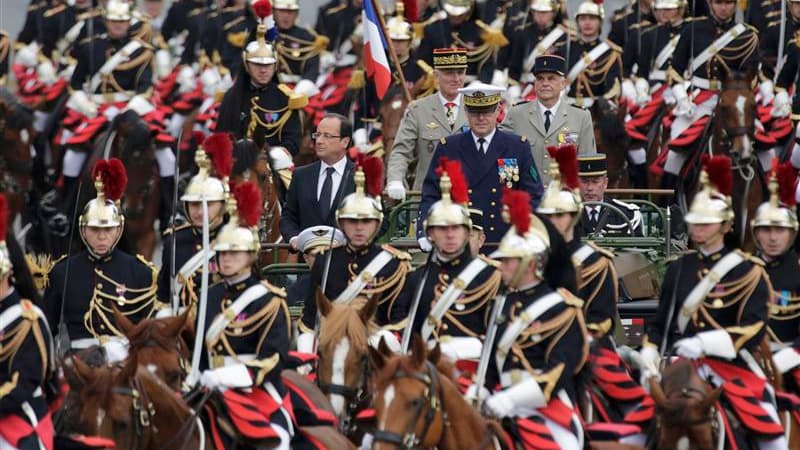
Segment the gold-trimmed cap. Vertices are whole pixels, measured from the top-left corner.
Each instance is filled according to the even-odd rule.
[[[662,9],[677,9],[682,8],[687,6],[686,0],[655,0],[654,5],[653,3],[653,8],[657,10]],[[800,0],[796,0],[796,1],[800,1]]]
[[[460,16],[468,13],[471,11],[473,4],[473,0],[444,0],[443,5],[443,9],[451,16]]]
[[[248,43],[243,53],[243,57],[246,62],[265,65],[271,64],[275,64],[277,61],[273,47],[271,44],[267,43],[265,37],[267,32],[267,28],[265,24],[258,24],[256,31],[256,39]]]
[[[205,151],[202,147],[198,147],[195,153],[195,161],[199,169],[198,173],[192,177],[180,200],[184,202],[217,201],[225,201],[227,194],[226,185],[221,180],[210,175],[211,164]]]
[[[307,228],[302,231],[298,234],[297,245],[298,249],[302,252],[315,254],[324,249],[340,247],[346,243],[346,237],[339,229],[329,226],[320,225]]]
[[[796,231],[798,230],[798,220],[795,210],[795,190],[796,172],[789,161],[779,165],[776,158],[773,162],[773,169],[770,174],[768,186],[770,194],[769,200],[759,205],[751,224],[752,228],[772,226],[790,229]]]
[[[559,9],[559,5],[557,1],[551,0],[532,0],[529,5],[530,10],[538,12],[557,12]]]
[[[257,252],[260,248],[260,241],[258,233],[258,224],[263,208],[261,201],[261,193],[257,186],[251,181],[247,181],[235,186],[233,194],[227,197],[227,211],[230,217],[229,221],[220,231],[216,239],[213,249],[218,252],[223,251],[234,251]]]
[[[461,88],[457,91],[464,95],[463,100],[464,106],[468,109],[481,109],[493,107],[499,104],[502,99],[502,93],[506,91],[504,88],[480,82],[476,82],[466,87]]]
[[[731,198],[717,191],[709,181],[708,173],[703,169],[700,177],[700,181],[703,188],[693,198],[690,209],[684,219],[686,223],[693,224],[705,224],[722,223],[733,219],[734,215],[731,205]]]
[[[596,153],[598,154],[586,155],[578,155],[579,173],[579,177],[594,177],[607,175],[607,159],[605,153]]]
[[[435,69],[463,69],[467,68],[468,60],[466,48],[439,48],[433,50],[433,64]]]
[[[427,216],[423,222],[423,227],[426,231],[429,227],[461,225],[471,229],[472,225],[469,211],[466,206],[469,200],[465,179],[459,161],[443,158],[436,173],[441,173],[440,180],[441,199],[433,204],[427,212]]]
[[[401,15],[395,15],[386,21],[386,26],[388,37],[393,40],[411,40],[413,36],[412,25]]]
[[[566,68],[566,62],[564,58],[558,55],[547,54],[539,56],[535,59],[534,66],[532,70],[533,74],[537,75],[541,73],[555,73],[564,77]]]

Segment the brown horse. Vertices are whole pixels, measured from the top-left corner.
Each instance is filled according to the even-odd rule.
[[[630,139],[625,128],[624,123],[628,105],[624,103],[620,105],[613,101],[601,97],[595,100],[590,110],[594,127],[595,138],[597,145],[597,151],[607,155],[608,183],[608,188],[629,188],[628,172],[627,151],[630,145]]]
[[[9,204],[9,218],[12,222],[16,215],[22,211],[32,187],[33,158],[31,152],[36,133],[33,127],[33,113],[4,88],[0,88],[0,150],[0,191],[6,194]]]
[[[357,298],[350,304],[333,303],[322,294],[318,288],[316,300],[321,319],[319,330],[319,340],[318,353],[319,359],[317,379],[320,387],[329,397],[335,413],[339,420],[340,428],[345,434],[353,436],[357,432],[356,427],[352,420],[354,415],[369,404],[370,400],[368,385],[372,367],[368,349],[368,339],[375,327],[372,319],[377,308],[379,299],[375,296],[367,302],[362,298]]]
[[[74,358],[64,365],[66,377],[69,381],[71,389],[77,393],[75,400],[80,402],[73,420],[65,431],[115,440],[117,450],[206,449],[211,450],[213,445],[193,412],[180,397],[148,370],[139,366],[138,362],[134,356],[128,360],[123,367],[107,367],[92,368]]]
[[[651,393],[656,405],[656,435],[654,441],[658,450],[672,450],[680,448],[687,448],[695,450],[712,450],[716,448],[716,432],[722,432],[714,428],[715,405],[721,393],[721,388],[714,389],[698,375],[693,363],[688,360],[680,360],[664,368],[661,383],[654,379],[650,380]]]
[[[373,380],[375,391],[375,407],[378,424],[374,433],[373,450],[389,449],[467,449],[476,450],[496,448],[496,444],[507,445],[507,436],[498,422],[484,418],[462,397],[455,379],[455,367],[441,356],[438,344],[432,351],[428,351],[425,343],[419,335],[413,337],[411,353],[407,355],[392,355],[383,344],[380,350],[370,349],[370,355],[376,370]]]

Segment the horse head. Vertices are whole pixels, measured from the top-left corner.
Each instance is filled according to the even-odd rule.
[[[660,383],[654,379],[650,379],[651,394],[656,405],[656,413],[658,429],[657,448],[664,450],[671,450],[679,448],[687,448],[701,450],[711,450],[715,448],[713,420],[714,406],[720,396],[721,388],[714,389],[698,375],[692,363],[687,360],[680,360],[664,369]]]
[[[723,82],[714,119],[715,153],[730,154],[736,166],[738,161],[748,161],[754,156],[753,149],[753,142],[755,130],[755,111],[756,107],[752,84],[754,74],[751,70],[747,72],[731,72]]]
[[[378,305],[379,297],[375,296],[367,300],[360,296],[349,303],[335,303],[327,299],[318,289],[316,299],[321,318],[319,330],[319,344],[318,351],[319,359],[318,382],[321,389],[328,395],[344,431],[349,431],[351,415],[365,405],[368,400],[368,391],[367,386],[372,368],[368,350],[369,346],[369,336],[375,327],[372,320]]]

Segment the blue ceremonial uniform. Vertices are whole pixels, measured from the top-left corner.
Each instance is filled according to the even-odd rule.
[[[172,269],[172,241],[175,240],[175,275],[179,274],[184,265],[196,254],[202,251],[202,230],[189,224],[185,224],[176,228],[174,234],[169,231],[163,237],[162,263],[158,278],[157,298],[168,305],[171,301],[171,281],[170,276]],[[199,295],[201,269],[197,269],[193,274],[192,278],[194,283],[193,290],[195,294]],[[209,230],[210,243],[214,241],[218,232],[228,221],[224,220],[218,226]],[[188,291],[181,293],[182,305],[188,305]],[[216,260],[210,260],[210,273],[216,273]],[[183,281],[182,286],[186,287],[186,281]]]
[[[470,197],[469,207],[482,210],[484,214],[484,229],[487,242],[498,243],[509,228],[502,218],[502,204],[501,199],[504,186],[530,192],[534,210],[544,192],[530,148],[525,138],[512,133],[496,130],[484,155],[479,154],[472,133],[468,131],[443,138],[437,147],[423,185],[417,227],[418,238],[424,235],[423,222],[431,205],[441,198],[439,179],[435,172],[441,157],[461,161]],[[516,180],[513,173],[516,166]]]

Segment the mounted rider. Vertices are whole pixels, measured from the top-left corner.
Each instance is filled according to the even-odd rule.
[[[722,404],[739,419],[742,431],[755,441],[760,449],[783,449],[788,448],[777,412],[774,393],[762,369],[756,362],[757,358],[770,356],[758,354],[768,328],[768,305],[772,296],[769,279],[762,260],[724,243],[725,235],[731,230],[734,214],[731,204],[732,177],[731,160],[726,155],[707,158],[701,176],[702,190],[696,194],[685,219],[690,237],[698,250],[684,255],[669,264],[663,283],[658,309],[653,320],[648,322],[641,353],[643,385],[652,377],[658,377],[661,356],[675,355],[697,361],[699,376],[722,388]]]

